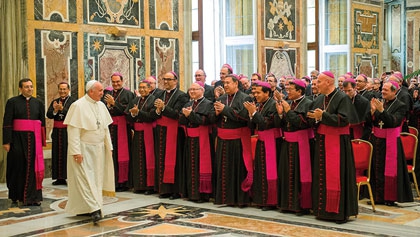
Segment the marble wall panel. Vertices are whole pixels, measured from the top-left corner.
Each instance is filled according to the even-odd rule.
[[[284,40],[295,41],[296,39],[296,0],[283,0],[279,1],[275,0],[264,0],[264,15],[263,19],[264,21],[264,35],[265,39],[274,40]]]
[[[379,70],[378,61],[378,56],[379,55],[375,54],[357,53],[356,52],[354,62],[355,60],[355,66],[354,71],[356,75],[359,74],[364,74],[368,76],[369,77],[378,77],[380,72],[377,70]]]
[[[407,35],[406,33],[407,49],[406,70],[408,74],[420,69],[420,6],[419,8],[407,10]]]
[[[110,77],[114,72],[120,72],[124,78],[124,87],[133,90],[137,88],[138,80],[143,79],[145,75],[144,60],[144,37],[128,37],[117,40],[107,35],[85,33],[84,37],[87,44],[85,44],[85,76],[86,74],[85,81],[95,79],[102,82],[105,87],[111,86]]]
[[[77,11],[76,6],[76,1],[72,0],[34,0],[34,20],[40,20],[58,22],[63,22],[76,23],[76,15]]]
[[[77,98],[78,85],[77,74],[77,36],[72,32],[67,32],[52,30],[35,30],[36,56],[36,73],[37,93],[37,97],[43,101],[47,109],[51,101],[59,96],[57,88],[60,82],[65,81],[71,85],[71,95]],[[50,134],[52,127],[52,121],[48,120],[47,123],[47,134]]]
[[[165,30],[178,31],[180,26],[179,25],[179,7],[178,0],[168,0],[164,1],[158,0],[149,0],[149,15],[150,29],[156,29]]]
[[[150,53],[151,53],[151,75],[155,75],[158,80],[158,84],[159,88],[163,88],[163,82],[161,79],[165,73],[172,71],[176,72],[179,76],[179,43],[178,39],[164,38],[157,38],[151,37],[150,48],[153,49]],[[183,80],[181,77],[179,80]]]
[[[86,15],[84,13],[85,23],[90,24],[100,24],[115,25],[129,27],[135,27],[144,28],[143,11],[144,8],[142,0],[86,0]]]
[[[265,50],[265,57],[266,73],[272,73],[278,78],[285,76],[295,76],[296,64],[296,55],[297,57],[296,49],[281,50],[280,48],[266,47]]]

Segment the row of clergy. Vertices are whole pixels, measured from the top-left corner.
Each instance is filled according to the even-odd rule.
[[[306,85],[301,79],[290,80],[287,89],[287,100],[277,99],[268,83],[260,81],[253,84],[252,97],[239,90],[239,77],[234,74],[227,75],[223,82],[223,93],[213,102],[204,97],[204,84],[200,82],[193,83],[186,94],[178,89],[178,75],[174,72],[167,73],[162,77],[164,89],[151,91],[154,81],[150,79],[139,82],[138,96],[123,87],[123,76],[116,72],[111,77],[112,89],[105,91],[103,99],[113,119],[113,123],[109,127],[112,140],[116,191],[124,191],[132,188],[134,192],[158,193],[160,197],[173,199],[181,197],[200,202],[213,198],[215,203],[236,206],[246,206],[252,203],[266,210],[277,208],[299,214],[313,212],[317,218],[335,221],[341,223],[358,214],[358,202],[353,154],[351,139],[362,134],[364,123],[359,123],[359,109],[355,109],[354,100],[335,87],[333,74],[327,70],[319,75],[316,86],[320,94],[312,100],[304,96]],[[373,132],[368,137],[374,145],[372,172],[372,184],[376,203],[392,204],[396,201],[400,202],[413,201],[399,134],[406,111],[404,104],[395,97],[400,85],[388,80],[382,87],[382,101],[374,98],[368,104]],[[259,137],[254,147],[251,141],[251,134]],[[59,124],[60,116],[55,116],[55,123]],[[58,126],[53,129],[63,129]]]

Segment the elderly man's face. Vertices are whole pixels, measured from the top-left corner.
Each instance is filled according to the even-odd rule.
[[[250,83],[248,78],[242,78],[241,81],[243,88],[246,90],[250,88]]]
[[[204,88],[197,84],[198,83],[193,83],[190,87],[188,91],[189,93],[190,98],[194,100],[199,99],[202,97],[203,97],[204,92]]]

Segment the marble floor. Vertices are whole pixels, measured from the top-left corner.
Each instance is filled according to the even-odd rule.
[[[239,208],[215,205],[211,203],[196,203],[180,199],[174,200],[160,199],[155,195],[146,195],[129,192],[120,192],[113,198],[105,198],[105,204],[103,210],[104,218],[96,225],[91,222],[90,217],[68,215],[64,211],[67,195],[67,187],[63,185],[53,186],[51,179],[45,179],[43,191],[44,199],[41,206],[24,206],[12,207],[11,201],[7,199],[7,189],[5,184],[0,184],[0,236],[165,236],[328,236],[420,236],[420,201],[417,197],[414,203],[406,203],[393,207],[381,205],[376,205],[376,212],[373,212],[366,199],[359,202],[359,216],[351,218],[349,222],[345,224],[316,220],[312,215],[300,216],[274,211],[263,211],[255,207]]]

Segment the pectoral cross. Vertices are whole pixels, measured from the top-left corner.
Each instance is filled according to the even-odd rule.
[[[97,129],[101,128],[100,127],[100,123],[98,119],[96,123],[97,125]]]
[[[227,116],[223,116],[225,124],[227,121]]]
[[[384,125],[383,121],[380,121],[378,124],[380,128],[381,130],[383,125]]]

